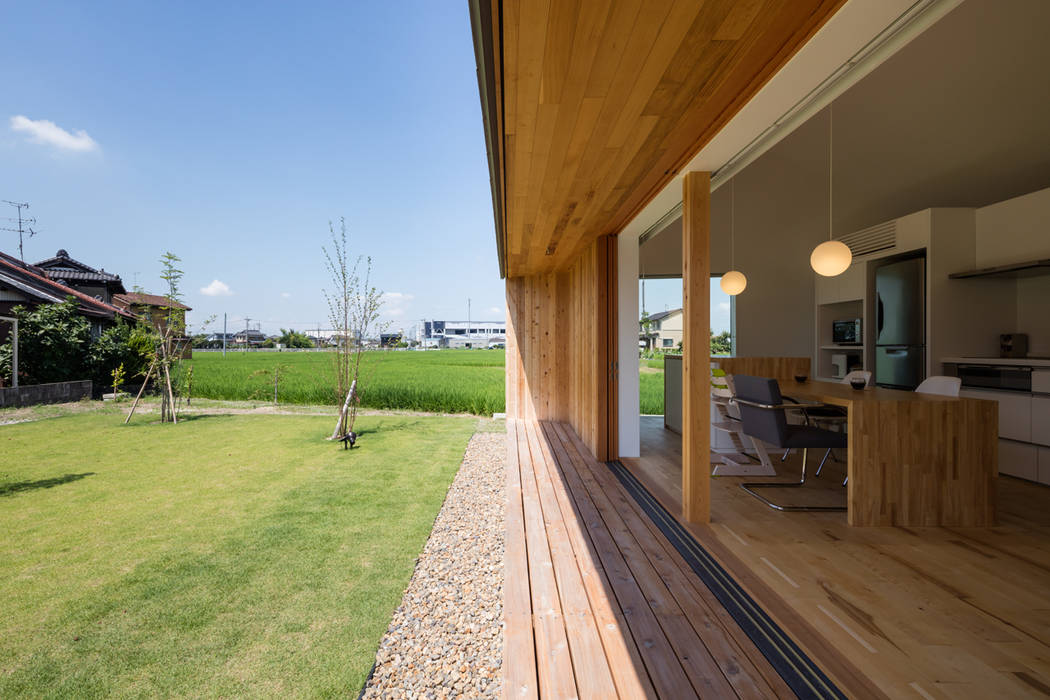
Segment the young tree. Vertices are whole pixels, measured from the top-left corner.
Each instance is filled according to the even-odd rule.
[[[371,282],[372,258],[360,255],[354,258],[350,254],[345,219],[341,217],[339,234],[330,221],[331,249],[322,246],[326,269],[330,276],[331,289],[324,289],[323,293],[329,309],[329,320],[338,340],[333,362],[335,373],[334,389],[339,400],[345,397],[338,421],[330,439],[351,434],[356,419],[361,365],[365,339],[371,334],[384,330],[379,322],[383,294]]]

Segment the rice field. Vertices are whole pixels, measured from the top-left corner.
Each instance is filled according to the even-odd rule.
[[[363,353],[360,394],[361,405],[368,408],[485,415],[504,411],[504,350],[374,351]],[[272,402],[274,397],[274,372],[278,372],[277,403],[312,405],[339,405],[345,397],[336,397],[334,387],[334,354],[330,352],[228,352],[225,358],[219,352],[196,352],[187,365],[192,366],[192,396],[216,399]]]

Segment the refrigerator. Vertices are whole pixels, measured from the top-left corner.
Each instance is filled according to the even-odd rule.
[[[875,380],[877,385],[890,388],[914,390],[925,377],[925,285],[925,258],[912,258],[878,268],[875,273]]]

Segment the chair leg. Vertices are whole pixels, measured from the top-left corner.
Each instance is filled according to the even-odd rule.
[[[773,509],[788,512],[817,511],[847,511],[847,506],[800,506],[780,504],[773,502],[753,489],[781,487],[779,488],[801,487],[805,485],[806,477],[806,467],[808,455],[808,449],[803,449],[803,454],[801,480],[797,482],[749,482],[741,483],[741,488],[757,498]]]
[[[825,454],[819,466],[815,473],[815,476],[819,477],[824,466],[830,455],[833,459],[832,448],[829,448]]]
[[[789,455],[791,450],[787,448],[781,458],[781,462],[785,462]]]
[[[842,485],[843,487],[847,486],[848,480],[848,474],[847,477],[843,480]]]

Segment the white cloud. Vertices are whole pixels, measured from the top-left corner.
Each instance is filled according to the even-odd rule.
[[[381,313],[387,317],[401,317],[407,315],[408,308],[415,295],[405,293],[395,292],[384,292],[382,295],[382,302]]]
[[[200,288],[201,293],[207,296],[231,296],[233,293],[229,286],[221,281],[214,279],[210,284],[205,287]]]
[[[83,130],[77,130],[73,134],[48,120],[33,120],[21,115],[17,115],[10,118],[10,127],[13,132],[26,134],[30,142],[50,145],[62,150],[81,152],[95,151],[100,149],[98,143]]]
[[[498,315],[503,313],[503,309],[501,307],[495,306],[489,308],[489,312],[493,313]]]
[[[282,292],[281,295],[282,298],[290,298],[291,296],[291,294],[287,292]]]
[[[728,312],[730,309],[730,303],[728,302],[719,302],[718,307],[721,311]]]

